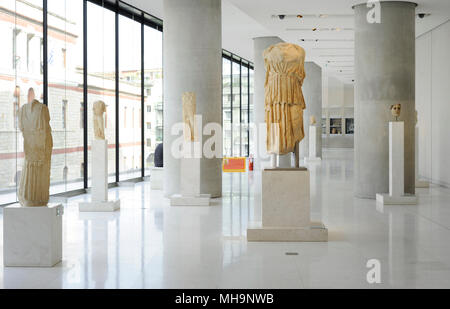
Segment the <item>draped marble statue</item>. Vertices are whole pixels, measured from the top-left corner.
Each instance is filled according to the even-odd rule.
[[[104,128],[104,119],[103,115],[106,111],[106,106],[104,102],[102,101],[96,101],[93,106],[93,110],[94,118],[93,116],[94,133],[95,139],[99,140],[103,140],[105,139]]]
[[[302,86],[305,76],[304,64],[305,56],[305,52],[303,48],[297,45],[288,43],[278,43],[265,50],[263,55],[264,57],[266,72],[265,91],[265,117],[267,129],[267,152],[271,154],[283,155],[296,151],[299,142],[304,138],[303,115],[303,111],[306,107],[302,90]]]
[[[196,94],[192,92],[185,92],[182,96],[183,111],[184,133],[184,137],[185,141],[190,142],[195,141],[196,133],[195,123],[196,105]]]
[[[23,169],[21,175],[18,197],[20,204],[27,207],[38,207],[47,205],[49,198],[50,175],[51,159],[53,144],[50,122],[50,117],[48,107],[35,99],[31,102],[22,106],[19,112],[19,128],[23,135],[24,141],[24,151],[25,155]]]

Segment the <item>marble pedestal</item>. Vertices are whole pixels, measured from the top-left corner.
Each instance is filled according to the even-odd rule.
[[[318,155],[318,146],[320,143],[319,139],[321,138],[321,128],[317,126],[310,126],[309,129],[309,157],[305,158],[306,163],[307,162],[316,162],[321,161],[321,159]]]
[[[417,197],[414,195],[406,195],[404,192],[404,121],[389,122],[389,194],[377,194],[376,197],[377,202],[387,205],[412,205],[417,204]]]
[[[62,216],[64,212],[64,207],[60,204],[50,204],[44,207],[23,207],[17,204],[3,208],[3,256],[4,266],[9,267],[51,267],[62,261]]]
[[[113,212],[120,209],[120,200],[108,201],[108,144],[107,140],[93,140],[92,143],[92,179],[91,202],[83,202],[79,203],[79,212]]]
[[[419,177],[419,127],[416,127],[415,130],[415,187],[418,188],[428,188],[430,187],[429,182],[420,180]]]
[[[153,167],[152,169],[151,167],[150,181],[150,185],[152,190],[163,190],[163,184],[164,168],[162,167]]]
[[[181,160],[180,165],[180,194],[175,194],[170,197],[170,202],[171,206],[210,206],[211,195],[207,194],[201,194],[200,185],[201,187],[200,162],[200,144],[197,142],[185,142],[184,147],[184,156]]]
[[[294,169],[265,169],[262,173],[262,222],[250,223],[247,232],[247,241],[272,241],[323,242],[328,241],[328,231],[322,223],[314,222],[310,222],[310,175],[308,170],[304,168]]]

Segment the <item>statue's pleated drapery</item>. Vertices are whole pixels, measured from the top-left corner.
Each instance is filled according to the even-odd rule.
[[[304,49],[298,45],[286,43],[278,43],[265,50],[263,56],[264,56],[266,72],[265,91],[265,117],[267,128],[267,153],[283,155],[295,151],[295,145],[301,141],[304,137],[303,116],[303,111],[306,107],[302,91],[302,86],[305,75],[304,67],[305,53]]]
[[[24,152],[25,154],[24,163],[21,175],[18,198],[21,205],[31,207],[46,206],[49,199],[50,173],[53,142],[51,131],[49,110],[46,106],[35,100],[21,107],[19,114],[19,127],[24,139]]]

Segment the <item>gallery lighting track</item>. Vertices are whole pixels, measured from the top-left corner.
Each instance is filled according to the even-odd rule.
[[[274,14],[270,16],[272,17],[270,18],[283,20],[286,19],[296,19],[303,20],[301,19],[324,18],[351,18],[355,16],[351,14]]]
[[[299,39],[299,41],[304,42],[337,42],[354,42],[354,40],[352,39],[305,39],[301,38],[303,39]]]
[[[322,32],[329,31],[337,31],[335,32],[344,31],[352,31],[355,29],[353,28],[344,28],[340,27],[326,28],[320,28],[316,27],[318,28],[287,28],[286,31],[318,31]]]

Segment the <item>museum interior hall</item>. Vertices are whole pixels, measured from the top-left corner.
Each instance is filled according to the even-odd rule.
[[[450,288],[450,124],[450,0],[441,0],[101,0],[0,0],[0,289],[389,289]]]

